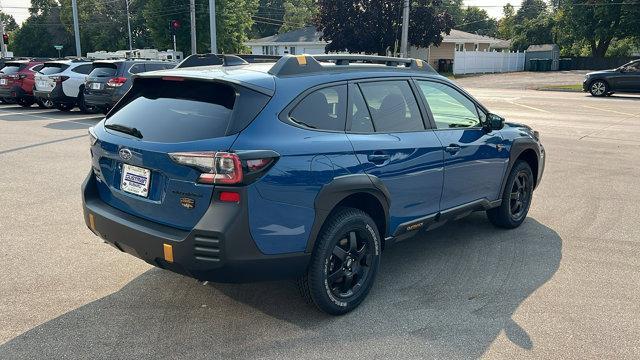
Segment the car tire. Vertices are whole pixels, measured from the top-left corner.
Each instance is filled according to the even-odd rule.
[[[358,209],[352,208],[340,208],[326,221],[317,239],[307,274],[298,280],[299,289],[306,300],[315,304],[318,309],[332,315],[341,315],[349,312],[356,308],[366,297],[374,281],[379,267],[381,242],[376,224],[368,214]]]
[[[66,103],[55,103],[54,106],[57,109],[64,112],[68,112],[72,110],[75,107],[74,104]]]
[[[534,179],[532,171],[528,163],[519,159],[514,165],[508,177],[502,196],[502,202],[500,206],[486,211],[489,221],[497,227],[512,229],[520,226],[526,217],[531,203],[533,191]]]
[[[602,80],[594,80],[589,86],[589,91],[591,95],[597,97],[601,97],[606,96],[609,91],[609,86],[606,81]]]
[[[35,101],[30,99],[18,98],[16,102],[21,106],[27,108],[31,107],[34,103]]]
[[[47,99],[43,100],[40,99],[36,101],[39,107],[43,109],[50,109],[54,108],[54,104],[51,100]]]
[[[80,93],[78,96],[78,106],[81,112],[87,114],[97,113],[97,109],[95,107],[87,105],[85,101],[84,96],[83,90],[82,89]]]

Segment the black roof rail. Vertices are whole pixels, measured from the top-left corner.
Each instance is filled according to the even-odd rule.
[[[227,66],[244,65],[249,63],[240,57],[235,55],[223,54],[194,54],[187,57],[181,62],[180,62],[176,68],[217,65]]]
[[[269,71],[270,74],[276,76],[285,76],[319,72],[323,71],[353,69],[363,69],[363,67],[357,67],[351,64],[374,64],[383,65],[377,69],[385,69],[385,67],[404,68],[410,69],[416,71],[424,71],[434,74],[438,74],[427,62],[420,59],[408,58],[400,58],[384,56],[351,54],[324,54],[320,55],[284,55]],[[330,66],[322,65],[322,63],[332,63],[336,66]],[[373,69],[367,66],[366,69]]]
[[[241,58],[250,63],[261,63],[276,62],[283,57],[279,55],[271,55],[249,54],[238,54],[237,56]]]

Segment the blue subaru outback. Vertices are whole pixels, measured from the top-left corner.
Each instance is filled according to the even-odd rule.
[[[343,314],[357,307],[368,294],[379,268],[381,252],[388,245],[474,211],[485,211],[493,225],[513,229],[524,221],[544,168],[544,150],[535,131],[524,125],[507,123],[420,60],[358,55],[285,56],[275,62],[250,64],[230,56],[224,65],[158,71],[137,75],[132,87],[101,122],[90,129],[92,168],[82,187],[85,223],[94,233],[113,246],[158,267],[203,280],[233,283],[296,277],[303,295],[328,314]]]

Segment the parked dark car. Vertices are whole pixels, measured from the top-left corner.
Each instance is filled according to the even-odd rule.
[[[43,66],[44,59],[26,59],[24,60],[6,61],[0,73],[0,97],[28,108],[36,102],[33,92],[35,81],[35,75]],[[38,105],[43,108],[52,107],[51,104],[46,104],[38,100]]]
[[[302,294],[328,314],[344,314],[359,305],[369,292],[379,268],[381,252],[389,245],[475,211],[486,211],[489,221],[501,228],[516,228],[526,219],[534,190],[544,172],[545,152],[537,132],[524,124],[506,123],[457,85],[439,75],[422,60],[360,55],[288,55],[271,64],[221,65],[150,72],[134,76],[132,88],[102,121],[89,129],[91,167],[82,188],[85,223],[93,233],[119,249],[159,267],[202,280],[240,282],[296,277]]]
[[[594,96],[609,96],[616,92],[633,93],[640,93],[640,59],[632,61],[615,69],[592,72],[587,74],[583,83],[583,92],[589,92]]]
[[[169,69],[175,67],[176,63],[167,61],[131,60],[126,60],[107,60],[95,61],[93,64],[93,69],[87,78],[84,88],[84,99],[86,104],[97,108],[106,113],[131,87],[132,83],[131,78],[134,74],[151,71]]]

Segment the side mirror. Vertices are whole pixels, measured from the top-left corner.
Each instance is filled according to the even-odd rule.
[[[488,131],[498,130],[502,129],[504,127],[505,119],[495,114],[491,113],[487,114],[487,122],[486,126]]]

